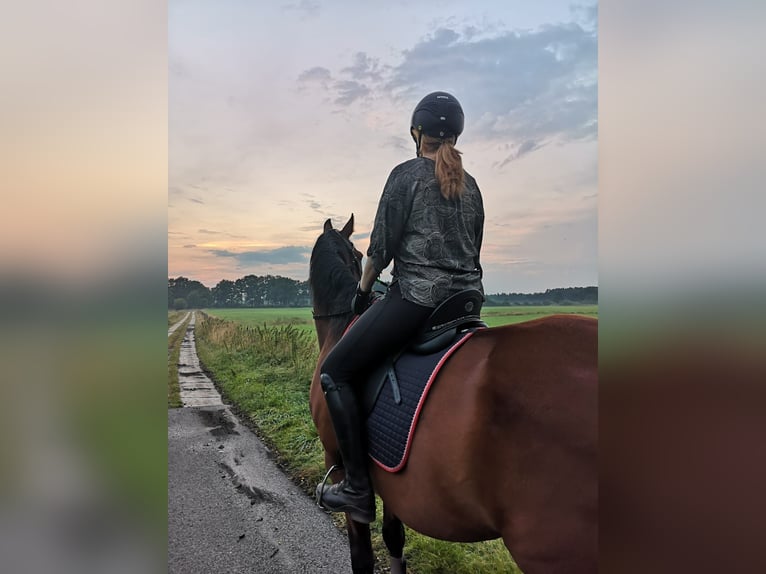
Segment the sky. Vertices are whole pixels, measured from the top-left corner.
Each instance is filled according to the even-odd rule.
[[[387,176],[396,165],[416,156],[408,127],[415,104],[430,91],[445,90],[456,96],[465,111],[465,130],[458,143],[466,170],[476,178],[483,196],[486,215],[482,256],[485,292],[538,292],[550,288],[598,285],[597,216],[598,143],[597,4],[554,1],[480,0],[363,3],[352,0],[301,0],[273,2],[170,0],[168,7],[168,276],[195,279],[209,287],[250,274],[307,279],[310,251],[327,218],[338,228],[355,214],[354,245],[365,253],[376,209]],[[380,278],[388,280],[390,268]]]

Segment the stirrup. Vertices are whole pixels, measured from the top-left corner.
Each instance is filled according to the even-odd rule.
[[[336,470],[343,468],[342,465],[334,464],[330,468],[326,473],[322,481],[319,486],[322,487],[317,489],[316,500],[316,504],[322,508],[322,500],[326,483],[329,478],[330,474]]]

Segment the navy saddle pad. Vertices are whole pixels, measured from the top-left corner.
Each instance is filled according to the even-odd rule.
[[[452,343],[440,350],[426,355],[405,352],[395,362],[393,368],[397,384],[392,384],[390,374],[386,374],[383,384],[366,422],[370,455],[377,465],[389,472],[397,472],[405,466],[418,418],[439,371],[448,359],[477,329],[473,329],[466,332],[458,333]],[[380,382],[371,380],[369,384],[373,385]]]

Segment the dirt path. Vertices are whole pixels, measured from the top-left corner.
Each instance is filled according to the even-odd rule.
[[[270,574],[315,574],[351,572],[347,538],[334,525],[329,516],[285,476],[272,460],[267,449],[256,436],[233,415],[213,387],[219,403],[199,406],[187,395],[185,407],[168,410],[168,573],[173,574],[230,574],[247,573]],[[182,371],[194,381],[196,393],[200,388],[200,370],[193,339],[195,317],[193,313],[183,344],[179,368],[179,380]],[[196,399],[214,401],[215,397],[196,394]]]
[[[222,406],[223,402],[214,384],[203,371],[196,352],[196,346],[194,332],[196,321],[196,313],[192,312],[180,350],[178,369],[178,374],[181,403],[185,407]]]
[[[190,312],[186,312],[188,313],[179,321],[173,325],[168,329],[168,337],[174,333],[183,323],[189,316]]]

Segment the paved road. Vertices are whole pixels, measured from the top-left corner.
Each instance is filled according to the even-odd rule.
[[[266,449],[252,432],[238,423],[225,407],[194,407],[169,410],[168,439],[168,572],[172,574],[226,574],[247,573],[270,574],[300,573],[313,574],[351,572],[347,539],[335,526],[328,515],[323,512],[279,470],[269,457]]]
[[[193,406],[168,410],[168,573],[173,574],[231,574],[246,573],[269,574],[346,574],[351,572],[347,538],[323,511],[282,473],[269,456],[267,449],[252,432],[241,424],[224,404],[208,406]],[[193,335],[193,323],[186,336]]]
[[[196,352],[195,332],[196,320],[196,312],[192,312],[180,350],[178,368],[178,376],[181,402],[184,407],[223,406],[221,397],[213,382],[205,375]]]

